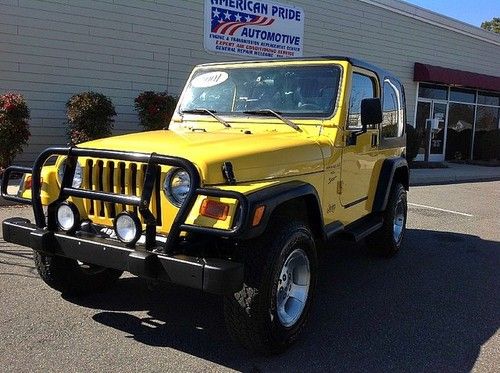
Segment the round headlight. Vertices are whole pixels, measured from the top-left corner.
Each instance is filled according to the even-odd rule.
[[[58,207],[56,213],[56,220],[58,225],[60,229],[67,231],[71,230],[76,227],[76,225],[79,221],[79,213],[77,207],[74,205],[66,202],[62,202]]]
[[[75,188],[80,188],[82,184],[83,178],[83,171],[81,166],[79,162],[76,163],[74,178],[73,177],[72,187]],[[61,185],[66,165],[66,160],[65,160],[60,163],[60,164],[57,171],[57,175],[59,184]]]
[[[180,207],[185,200],[191,188],[191,180],[189,174],[185,170],[181,169],[174,169],[168,173],[166,178],[164,182],[163,189],[167,197],[175,206]]]
[[[114,224],[115,231],[118,238],[123,242],[130,244],[135,244],[139,239],[142,233],[142,227],[140,222],[137,217],[134,216],[127,212],[123,212],[118,215],[115,219]]]

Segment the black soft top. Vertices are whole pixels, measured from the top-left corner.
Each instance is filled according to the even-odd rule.
[[[363,60],[351,57],[341,56],[333,56],[302,57],[292,58],[287,58],[267,60],[245,60],[231,61],[203,64],[199,66],[213,66],[229,64],[262,63],[278,62],[287,61],[307,61],[330,60],[334,60],[347,61],[352,65],[358,67],[371,71],[377,75],[380,82],[383,82],[385,78],[390,78],[399,82],[400,82],[398,78],[393,74],[373,64],[367,62]]]

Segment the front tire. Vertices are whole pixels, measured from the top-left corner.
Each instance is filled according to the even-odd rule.
[[[74,295],[79,295],[102,291],[116,281],[121,275],[123,271],[84,264],[72,259],[56,256],[44,255],[34,251],[34,260],[37,271],[44,282],[52,288],[65,294]]]
[[[317,264],[315,241],[309,228],[301,222],[285,222],[291,218],[284,217],[273,224],[261,238],[246,243],[243,252],[245,267],[245,276],[242,290],[224,299],[224,310],[227,328],[232,338],[248,349],[263,354],[275,354],[284,350],[295,341],[305,325],[310,309],[316,284]]]
[[[395,183],[392,187],[391,192],[386,209],[383,214],[383,226],[371,235],[367,237],[366,242],[368,247],[373,254],[384,257],[391,257],[397,254],[401,247],[406,230],[407,212],[407,193],[404,187],[401,183]]]

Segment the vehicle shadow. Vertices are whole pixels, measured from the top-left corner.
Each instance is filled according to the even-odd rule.
[[[10,276],[32,278],[38,278],[32,259],[33,257],[31,249],[23,248],[12,248],[12,246],[4,241],[0,237],[0,276]],[[23,269],[23,273],[15,273],[9,270],[12,268]]]
[[[379,259],[366,255],[364,246],[343,245],[338,249],[325,252],[322,256],[317,294],[308,327],[299,342],[282,355],[271,357],[256,356],[244,350],[230,340],[225,328],[220,298],[180,287],[162,286],[150,291],[143,280],[129,277],[121,279],[113,289],[107,292],[69,301],[100,310],[92,318],[99,323],[123,331],[140,343],[152,346],[170,347],[233,369],[245,371],[273,371],[278,370],[307,371],[429,371],[470,371],[477,359],[482,345],[492,337],[500,326],[500,282],[498,269],[500,264],[499,242],[487,241],[475,236],[445,232],[409,229],[406,237],[405,248],[397,257],[390,260]],[[147,311],[147,317],[141,318],[129,313],[133,311]]]

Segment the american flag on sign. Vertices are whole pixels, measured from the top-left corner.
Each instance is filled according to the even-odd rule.
[[[212,7],[212,32],[227,35],[233,35],[241,28],[247,26],[269,26],[273,24],[275,20],[269,17],[255,15],[224,9]]]

